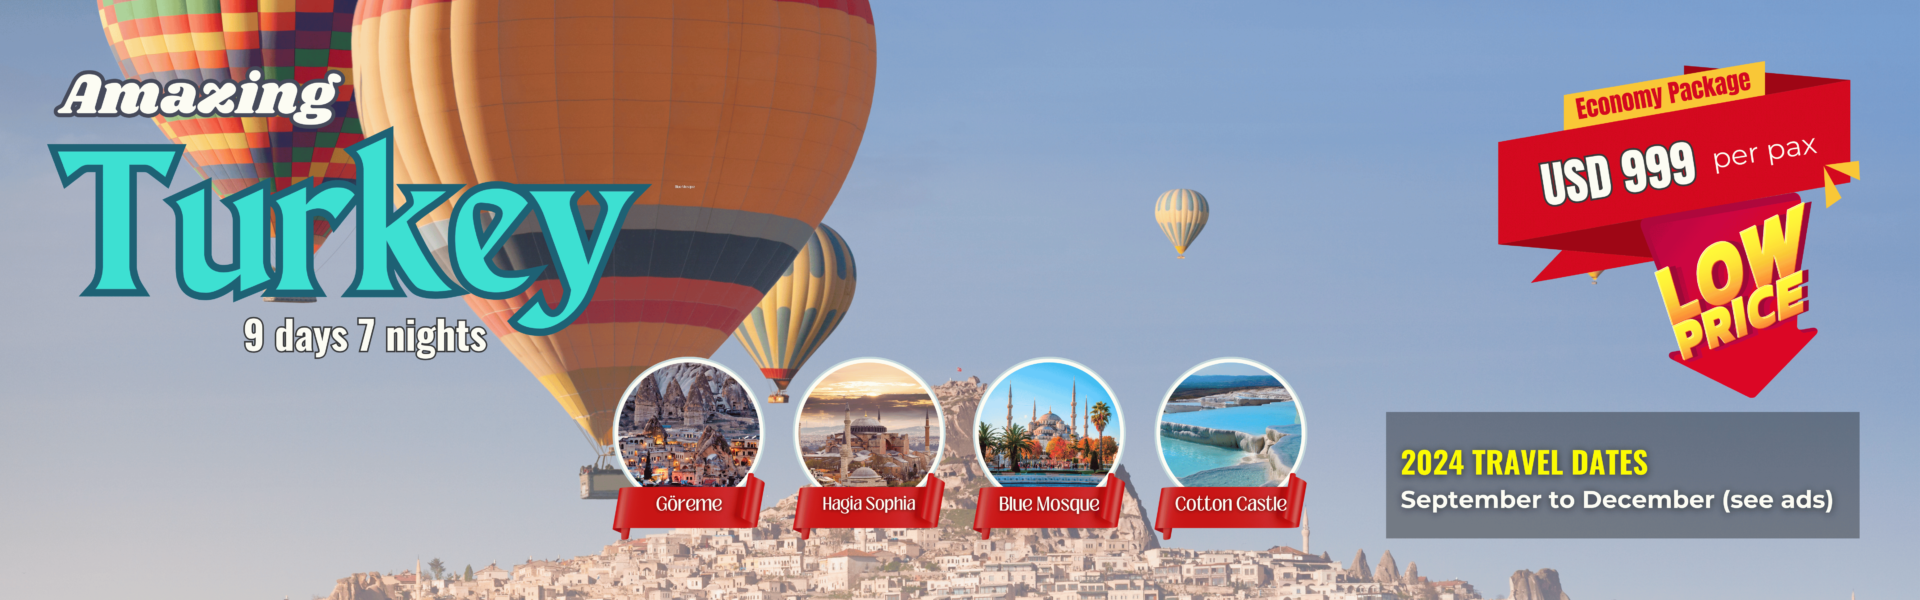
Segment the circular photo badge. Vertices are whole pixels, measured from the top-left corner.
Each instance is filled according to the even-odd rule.
[[[1271,369],[1257,362],[1239,358],[1219,358],[1202,363],[1186,372],[1169,391],[1160,410],[1157,441],[1168,475],[1186,487],[1280,487],[1297,468],[1305,445],[1305,421],[1291,387]]]
[[[796,441],[810,478],[821,487],[914,487],[922,484],[938,465],[944,441],[944,419],[929,387],[915,373],[896,362],[875,358],[859,358],[837,364],[820,377],[805,394],[796,423]]]
[[[706,359],[687,357],[664,361],[646,370],[628,387],[616,414],[615,434],[620,466],[635,486],[724,487],[742,485],[759,458],[761,416],[751,393],[730,369]]]
[[[1117,465],[1124,437],[1120,410],[1105,382],[1083,365],[1060,358],[1038,358],[1021,363],[1000,376],[983,394],[976,419],[977,457],[995,484],[1005,487],[1093,487],[1103,485],[1107,474]]]

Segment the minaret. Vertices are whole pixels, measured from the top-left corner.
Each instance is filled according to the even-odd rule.
[[[850,465],[852,445],[850,407],[851,401],[848,402],[843,409],[843,442],[841,446],[840,482],[844,485]]]
[[[1010,430],[1012,424],[1013,412],[1013,386],[1009,382],[1007,411],[1008,409],[1006,426],[1002,431]]]
[[[1302,545],[1301,549],[1303,553],[1310,554],[1310,526],[1308,521],[1308,517],[1302,508],[1301,521],[1301,525]]]
[[[930,414],[923,408],[923,452],[931,453],[933,449],[931,446],[930,429]]]
[[[1069,434],[1067,437],[1070,442],[1074,440],[1078,434],[1080,429],[1079,422],[1079,414],[1077,410],[1077,377],[1073,382],[1070,398],[1070,403]]]

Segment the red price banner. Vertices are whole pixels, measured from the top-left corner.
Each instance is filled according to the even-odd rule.
[[[743,485],[735,487],[630,487],[619,490],[613,527],[624,540],[629,538],[630,529],[668,527],[751,528],[757,526],[765,483],[750,473]]]
[[[1154,528],[1163,534],[1163,539],[1170,539],[1174,528],[1294,528],[1299,526],[1304,509],[1306,482],[1291,473],[1285,487],[1163,487]]]
[[[925,485],[918,487],[808,487],[799,489],[798,505],[792,529],[800,533],[802,539],[808,539],[813,528],[931,528],[938,525],[945,483],[937,477],[928,477]]]
[[[1534,282],[1599,271],[1652,261],[1675,334],[1674,360],[1750,397],[1757,396],[1815,334],[1799,330],[1793,317],[1804,310],[1805,278],[1797,258],[1803,247],[1806,206],[1797,206],[1796,192],[1824,187],[1829,207],[1840,198],[1835,186],[1859,177],[1859,165],[1851,157],[1850,81],[1769,73],[1756,83],[1751,76],[1693,77],[1663,85],[1620,85],[1619,90],[1645,89],[1645,96],[1603,105],[1604,110],[1637,108],[1657,93],[1715,97],[1715,103],[1501,142],[1499,146],[1499,244],[1559,250]],[[1688,75],[1712,70],[1687,66]],[[1604,98],[1629,98],[1624,91]]]
[[[1850,81],[1768,73],[1765,94],[1724,103],[1500,142],[1499,147],[1499,244],[1562,250],[1536,281],[1651,261],[1651,253],[1638,223],[1643,219],[1734,203],[1851,181],[1840,163],[1850,163]]]
[[[972,528],[988,540],[992,528],[1112,528],[1117,526],[1123,502],[1124,484],[1110,473],[1101,487],[989,487],[980,489],[974,522]]]

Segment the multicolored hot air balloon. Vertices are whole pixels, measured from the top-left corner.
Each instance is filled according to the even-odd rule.
[[[1209,213],[1208,201],[1199,192],[1189,189],[1175,189],[1163,193],[1156,202],[1155,217],[1160,227],[1174,246],[1180,258],[1184,259],[1184,252],[1207,224]]]
[[[579,319],[558,334],[522,335],[504,321],[540,290],[555,298],[559,285],[550,269],[527,293],[504,301],[467,297],[469,304],[565,409],[603,454],[613,443],[613,413],[626,386],[647,367],[668,358],[711,355],[790,266],[839,192],[864,133],[873,93],[876,59],[871,9],[865,0],[648,0],[577,2],[484,0],[368,0],[354,16],[353,52],[362,89],[360,104],[372,131],[394,130],[396,183],[652,184],[627,215],[594,297]],[[508,269],[548,266],[542,227],[529,218],[495,258]],[[422,236],[443,255],[449,206],[421,221]]]
[[[775,382],[776,390],[767,400],[783,404],[789,400],[785,390],[797,372],[842,321],[852,302],[857,282],[857,271],[854,258],[844,239],[834,230],[822,223],[779,280],[734,332],[734,337],[749,353],[767,378]]]
[[[103,28],[125,78],[169,81],[245,81],[250,70],[260,67],[264,79],[305,82],[325,77],[329,71],[340,71],[351,83],[354,73],[348,38],[358,0],[98,0],[97,7]],[[303,180],[353,179],[356,167],[345,150],[363,138],[350,83],[341,86],[335,103],[336,119],[316,129],[298,128],[285,116],[151,118],[170,141],[186,146],[186,161],[202,176],[212,179],[214,191],[223,197],[264,181],[279,191]],[[331,231],[325,220],[312,221],[314,249],[319,247]],[[268,299],[311,302],[310,298]]]

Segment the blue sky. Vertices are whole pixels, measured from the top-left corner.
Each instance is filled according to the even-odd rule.
[[[1081,419],[1085,417],[1087,407],[1100,402],[1109,402],[1110,408],[1115,406],[1102,386],[1092,375],[1075,366],[1059,362],[1038,362],[1017,369],[995,384],[985,377],[982,381],[992,386],[981,401],[977,421],[1000,427],[1005,425],[1008,396],[1011,388],[1014,423],[1026,427],[1036,414],[1043,416],[1051,412],[1065,421],[1074,421],[1071,399],[1078,394]],[[1124,440],[1117,429],[1120,417],[1116,415],[1108,426],[1123,445],[1121,452],[1125,453]],[[1086,435],[1094,432],[1090,424],[1086,424],[1082,433]]]
[[[934,378],[958,366],[987,379],[1032,356],[1070,357],[1103,375],[1124,411],[1150,415],[1171,383],[1195,363],[1223,355],[1253,358],[1283,373],[1312,410],[1315,456],[1306,471],[1314,546],[1345,562],[1362,546],[1376,560],[1384,549],[1433,578],[1464,578],[1496,596],[1516,569],[1557,568],[1572,598],[1893,598],[1912,592],[1906,569],[1920,521],[1905,500],[1920,493],[1912,457],[1917,287],[1915,180],[1920,15],[1912,3],[1431,3],[877,2],[880,75],[866,141],[828,221],[860,257],[860,296],[800,379],[847,358],[882,355]],[[612,540],[609,502],[578,501],[576,468],[592,458],[574,425],[507,351],[443,356],[246,354],[240,347],[242,318],[295,316],[305,325],[352,325],[355,318],[471,318],[460,300],[331,298],[307,307],[189,300],[170,284],[172,224],[157,186],[142,188],[141,264],[153,298],[78,298],[92,274],[91,192],[59,188],[45,143],[162,143],[145,120],[55,119],[49,110],[76,71],[113,69],[91,2],[13,3],[7,11],[0,158],[7,216],[0,225],[10,335],[0,354],[0,597],[310,597],[352,571],[396,571],[437,556],[456,567],[593,553]],[[1561,94],[1760,60],[1775,72],[1853,79],[1854,154],[1865,170],[1836,207],[1814,209],[1806,252],[1813,308],[1801,320],[1822,333],[1759,399],[1746,399],[1676,364],[1649,266],[1612,270],[1595,286],[1580,278],[1529,284],[1551,253],[1495,245],[1495,143],[1558,129]],[[1861,411],[1862,537],[1856,540],[1384,540],[1384,413],[1418,411]],[[1207,194],[1214,219],[1181,261],[1151,219],[1157,194],[1184,186]],[[1300,542],[1296,532],[1180,531],[1178,546],[1256,548]],[[1165,476],[1148,451],[1123,457],[1151,512]],[[771,502],[805,481],[797,461],[762,461]],[[794,404],[766,407],[768,448],[790,447]],[[338,292],[353,276],[347,253],[318,269],[326,289]],[[746,375],[754,368],[732,341],[712,358]],[[1135,418],[1128,433],[1150,439],[1154,419]]]
[[[1216,375],[1235,376],[1272,376],[1269,372],[1257,366],[1243,362],[1232,361],[1214,364],[1195,372],[1190,376],[1212,376]]]
[[[877,419],[891,431],[912,433],[916,444],[930,426],[937,447],[943,426],[938,406],[916,376],[890,364],[875,361],[846,364],[825,375],[804,391],[806,395],[800,402],[802,437],[840,433],[850,401],[852,418],[865,416]]]

